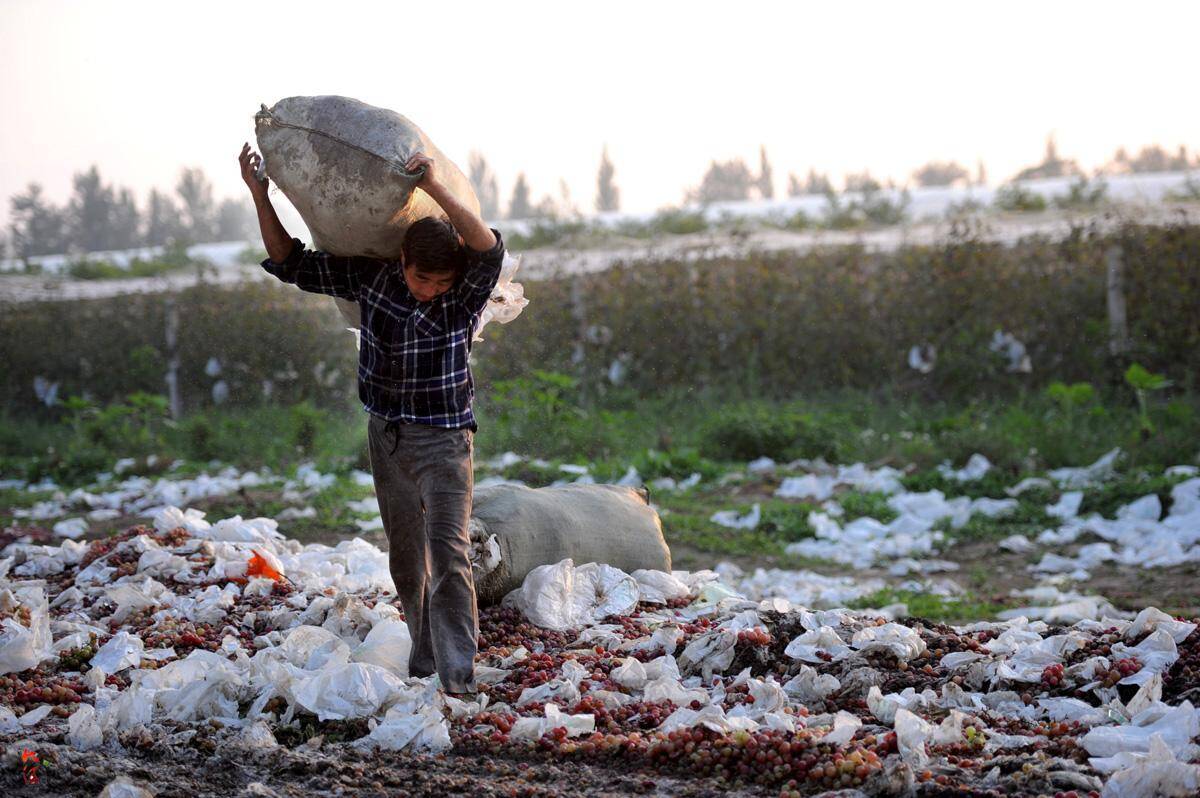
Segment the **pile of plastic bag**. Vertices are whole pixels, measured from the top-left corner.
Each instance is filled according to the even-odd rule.
[[[411,678],[405,668],[412,641],[395,605],[384,553],[357,538],[332,547],[288,540],[272,519],[227,519],[210,524],[201,513],[169,507],[158,512],[152,528],[134,528],[113,540],[55,546],[9,545],[0,558],[0,672],[11,674],[41,673],[78,686],[80,701],[64,720],[50,702],[19,715],[11,708],[0,709],[0,733],[27,735],[58,724],[77,748],[107,747],[122,729],[215,720],[249,738],[272,740],[273,730],[312,716],[318,723],[366,719],[366,730],[349,745],[398,750],[440,750],[493,733],[510,745],[561,744],[611,735],[662,735],[689,728],[713,735],[777,735],[860,751],[873,739],[893,768],[938,769],[954,747],[970,743],[980,764],[970,783],[1003,786],[1012,776],[989,762],[1045,743],[1047,724],[1069,723],[1069,734],[1092,758],[1078,779],[1117,795],[1147,794],[1146,789],[1182,789],[1196,779],[1200,716],[1190,700],[1165,700],[1200,686],[1182,684],[1177,662],[1200,660],[1198,626],[1148,607],[1134,618],[1105,618],[1056,627],[1023,617],[959,627],[950,632],[840,608],[819,610],[753,590],[771,580],[723,567],[724,572],[623,572],[606,564],[561,562],[536,569],[502,606],[484,614],[478,674],[482,693],[471,703],[441,694],[436,677]],[[500,621],[510,613],[544,630],[514,650]],[[600,734],[595,708],[643,708]],[[70,658],[96,636],[85,662]],[[1047,687],[1051,666],[1062,666],[1060,681]],[[652,706],[662,710],[650,727],[642,719]],[[182,628],[189,630],[165,646],[162,637]],[[1110,675],[1119,662],[1128,673],[1116,682]],[[832,582],[816,589],[836,592],[849,586]]]

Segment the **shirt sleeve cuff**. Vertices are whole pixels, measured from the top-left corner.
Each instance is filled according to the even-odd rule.
[[[504,244],[503,239],[499,231],[494,228],[490,228],[495,236],[496,241],[493,247],[487,250],[481,251],[475,250],[468,245],[465,245],[468,251],[478,257],[482,258],[493,257],[497,256],[504,251]]]
[[[260,264],[265,267],[287,267],[296,265],[302,256],[304,247],[303,243],[299,238],[292,237],[292,248],[286,258],[281,262],[275,262],[269,257]]]

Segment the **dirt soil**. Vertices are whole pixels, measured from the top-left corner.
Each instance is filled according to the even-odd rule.
[[[408,796],[424,798],[458,795],[499,797],[671,795],[687,797],[777,795],[778,787],[756,791],[718,788],[713,780],[686,780],[578,761],[561,764],[506,755],[467,754],[415,755],[384,752],[365,754],[345,744],[305,745],[292,749],[282,746],[266,749],[246,746],[232,738],[221,742],[222,732],[174,745],[163,742],[163,736],[132,732],[121,735],[126,754],[76,751],[69,746],[30,737],[5,745],[4,766],[0,773],[0,793],[6,796],[47,795],[93,798],[112,780],[121,775],[149,787],[158,798],[199,798],[203,796],[271,798],[325,796]],[[41,771],[38,785],[23,785],[19,755],[24,748],[37,751],[42,761],[53,762]]]

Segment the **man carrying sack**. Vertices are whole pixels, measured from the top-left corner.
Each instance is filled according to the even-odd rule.
[[[389,548],[390,569],[413,642],[408,674],[423,678],[436,672],[446,693],[461,695],[475,692],[474,659],[477,650],[478,616],[470,561],[468,528],[473,488],[474,387],[468,361],[474,331],[500,275],[505,253],[502,237],[439,182],[436,162],[418,152],[405,165],[406,172],[423,174],[416,185],[440,206],[447,218],[424,217],[407,228],[399,261],[310,250],[285,231],[268,197],[269,179],[257,177],[260,158],[246,143],[239,156],[242,176],[252,193],[268,258],[261,266],[272,275],[299,288],[356,302],[362,315],[358,374],[359,395],[369,416],[368,441],[375,486]]]

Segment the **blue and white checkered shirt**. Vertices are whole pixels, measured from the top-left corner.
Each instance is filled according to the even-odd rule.
[[[429,302],[420,302],[409,292],[399,261],[356,256],[340,256],[306,249],[300,240],[294,238],[292,251],[282,264],[264,259],[261,267],[279,279],[305,290],[356,301],[361,311],[361,341],[358,370],[359,395],[366,411],[389,422],[415,423],[438,427],[478,429],[471,407],[475,389],[468,361],[474,329],[499,278],[505,250],[499,231],[494,230],[496,245],[484,253],[467,248],[468,266],[451,289]]]

